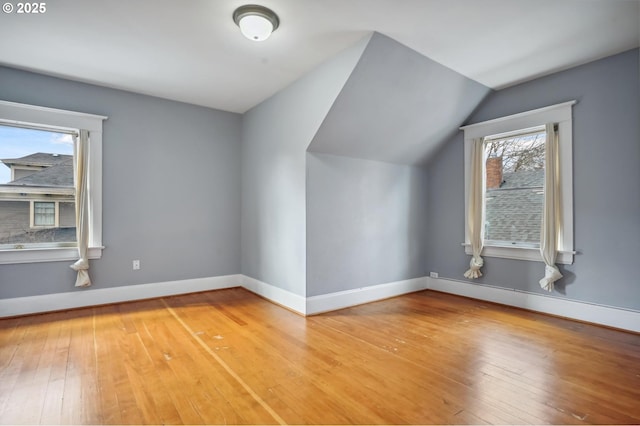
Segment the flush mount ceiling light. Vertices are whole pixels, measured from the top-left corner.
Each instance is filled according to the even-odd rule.
[[[279,20],[277,15],[271,10],[265,7],[257,5],[245,5],[236,9],[233,14],[233,20],[239,27],[243,35],[249,39],[256,41],[262,41],[267,39],[279,26]]]

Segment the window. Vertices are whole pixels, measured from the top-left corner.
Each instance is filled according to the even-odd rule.
[[[507,136],[488,136],[484,138],[485,173],[484,212],[484,240],[486,245],[494,245],[539,248],[544,198],[544,161],[546,134],[544,127],[543,128],[523,129]]]
[[[57,222],[56,203],[52,202],[33,202],[33,227],[55,227]]]
[[[559,138],[561,226],[557,262],[567,264],[573,263],[572,128],[571,109],[575,101],[565,103],[462,127],[465,134],[465,210],[468,215],[468,198],[471,160],[470,155],[473,139],[482,138],[484,151],[483,231],[484,235],[482,256],[541,261],[542,257],[539,251],[544,190],[546,123],[556,123]],[[465,230],[465,250],[467,254],[472,254],[468,224]]]
[[[102,243],[102,202],[101,198],[102,178],[102,124],[106,117],[29,105],[0,101],[0,188],[0,263],[18,263],[77,259],[78,253],[76,241],[74,170],[74,142],[81,129],[89,131],[88,185],[89,217],[89,245],[88,256],[93,259],[101,257]],[[49,146],[33,142],[48,140],[53,141]]]
[[[74,139],[70,133],[12,126],[0,124],[0,249],[33,248],[37,245],[41,247],[53,247],[74,246],[76,241],[75,214],[75,194],[73,168]]]
[[[0,126],[0,250],[41,248],[68,247],[76,245],[74,172],[73,167],[74,140],[71,133],[46,130],[41,126],[37,129],[5,124]]]

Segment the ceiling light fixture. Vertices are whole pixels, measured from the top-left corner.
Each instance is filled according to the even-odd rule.
[[[257,5],[245,5],[236,9],[233,14],[233,20],[239,27],[243,35],[249,39],[255,41],[262,41],[267,39],[279,26],[279,18],[273,11],[265,7]]]

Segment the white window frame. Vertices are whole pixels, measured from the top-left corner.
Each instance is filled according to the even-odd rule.
[[[559,240],[557,263],[564,264],[572,264],[574,260],[573,233],[573,177],[572,166],[573,162],[572,149],[572,106],[576,104],[576,100],[567,102],[461,127],[464,132],[465,202],[465,218],[468,217],[468,200],[471,165],[471,146],[474,138],[482,138],[492,135],[505,134],[550,123],[558,123],[560,164],[562,221],[563,226]],[[492,245],[485,243],[481,256],[495,257],[543,262],[539,248]],[[465,240],[464,245],[466,254],[472,255],[470,232],[465,219]]]
[[[0,100],[0,124],[37,128],[43,128],[55,131],[77,131],[82,128],[90,131],[88,176],[89,198],[89,244],[88,257],[93,260],[101,257],[104,248],[102,244],[102,134],[103,123],[108,117],[104,116],[24,104],[5,101]],[[27,247],[19,249],[0,250],[0,264],[7,264],[78,260],[78,247]]]

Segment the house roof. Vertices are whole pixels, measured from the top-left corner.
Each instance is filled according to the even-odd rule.
[[[4,159],[0,160],[9,167],[18,165],[27,166],[44,167],[40,170],[35,170],[29,175],[9,182],[0,186],[18,186],[58,188],[63,188],[74,187],[73,168],[73,155],[55,154],[39,152],[22,157],[13,159]]]
[[[514,172],[504,173],[503,178],[503,183],[500,187],[500,189],[508,189],[530,187],[542,188],[544,183],[544,172],[543,168],[538,170],[529,170]]]
[[[13,165],[34,166],[48,167],[63,163],[73,159],[73,155],[57,154],[38,152],[20,158],[4,159],[0,159],[0,161],[9,167]]]
[[[542,218],[544,170],[534,170],[505,173],[503,177],[503,183],[500,188],[487,190],[486,197],[485,239],[497,241],[520,242],[528,242],[535,243],[539,242]]]
[[[61,228],[54,228],[35,230],[31,230],[27,232],[3,238],[0,238],[0,244],[12,244],[37,243],[60,242],[76,242],[76,227],[63,227]]]
[[[59,164],[41,170],[29,175],[10,182],[6,185],[18,186],[59,187],[74,187],[73,170],[73,160],[71,159]]]

